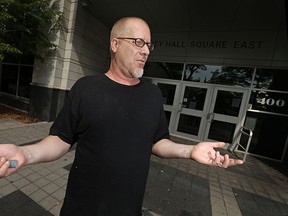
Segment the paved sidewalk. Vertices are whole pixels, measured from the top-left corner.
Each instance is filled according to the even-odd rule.
[[[143,215],[148,216],[250,216],[288,216],[288,169],[279,163],[262,160],[249,156],[246,163],[240,166],[223,169],[205,166],[189,160],[176,159],[170,160],[162,159],[152,156],[150,170],[143,205]],[[74,157],[74,150],[72,150],[57,161],[33,165],[25,167],[16,174],[0,180],[0,216],[40,216],[58,215],[63,201],[69,170]],[[51,123],[44,122],[32,124],[23,124],[7,119],[0,119],[0,143],[15,143],[19,145],[34,143],[47,135]]]

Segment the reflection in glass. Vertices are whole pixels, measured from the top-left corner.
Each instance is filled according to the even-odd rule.
[[[235,124],[214,120],[211,124],[209,132],[208,139],[210,139],[219,141],[227,143],[232,143],[234,133],[235,129]]]
[[[264,69],[258,68],[256,72],[256,73],[253,85],[254,88],[263,89],[277,90],[288,91],[288,84],[287,86],[288,78],[288,70],[272,69]]]
[[[179,123],[178,126],[177,131],[193,135],[198,136],[199,128],[201,120],[201,118],[199,117],[182,114],[181,114],[179,119]]]
[[[207,89],[203,88],[191,87],[185,87],[185,89],[183,101],[183,108],[186,108],[198,110],[203,110],[204,106],[205,99],[206,97]]]
[[[186,65],[184,71],[184,75],[183,79],[188,81],[205,83],[209,83],[227,85],[250,87],[252,78],[253,68],[236,67],[226,66],[205,65],[187,64]]]
[[[182,76],[182,73],[184,65],[183,63],[174,63],[156,62],[146,62],[144,69],[144,76],[148,77],[163,78],[168,79],[181,80]]]
[[[222,91],[220,89],[217,93],[217,96],[214,109],[214,113],[222,114],[231,116],[235,116],[237,117],[239,113],[243,95],[243,93],[234,92],[230,91]]]
[[[173,105],[174,98],[176,89],[176,85],[160,83],[157,84],[157,85],[160,89],[162,93],[163,100],[163,104],[169,105]]]

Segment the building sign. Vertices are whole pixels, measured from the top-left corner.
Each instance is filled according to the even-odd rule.
[[[186,48],[194,48],[215,49],[224,49],[228,48],[239,49],[260,49],[264,46],[264,41],[245,41],[241,40],[229,41],[222,40],[222,41],[217,40],[219,41],[209,40],[211,41],[194,40],[189,42],[181,41],[157,41],[157,40],[153,42],[155,46],[156,50],[158,48]]]
[[[154,61],[163,61],[182,62],[216,64],[221,65],[223,64],[253,66],[253,65],[270,66],[274,64],[278,66],[288,66],[288,43],[282,35],[278,35],[272,31],[242,31],[220,32],[212,32],[209,31],[205,32],[152,32],[152,41],[155,45],[155,50],[150,55],[150,59]]]
[[[271,92],[260,90],[254,90],[256,91],[252,91],[250,102],[252,105],[252,109],[255,110],[265,111],[275,113],[284,114],[288,114],[288,93]]]

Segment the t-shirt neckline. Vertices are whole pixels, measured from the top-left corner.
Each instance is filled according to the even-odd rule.
[[[128,85],[122,84],[113,80],[110,78],[105,74],[103,74],[103,76],[106,82],[112,85],[116,86],[120,86],[128,88],[134,88],[140,86],[142,83],[143,82],[142,79],[139,79],[139,82],[137,84],[133,85]]]

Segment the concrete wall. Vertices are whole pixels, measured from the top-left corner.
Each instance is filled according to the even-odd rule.
[[[85,10],[80,1],[61,0],[61,9],[63,12],[63,25],[60,31],[55,32],[56,36],[55,42],[58,46],[56,52],[46,58],[44,62],[36,61],[34,67],[31,90],[29,114],[43,120],[53,120],[59,112],[64,102],[65,96],[77,80],[83,76],[92,75],[98,72],[103,73],[108,69],[110,56],[109,51],[109,38],[110,30],[103,25],[98,20]]]
[[[109,66],[110,53],[109,52],[109,44],[110,30],[102,24],[91,14],[84,8],[80,2],[77,9],[77,14],[75,22],[73,38],[73,43],[71,47],[70,60],[69,68],[65,68],[64,71],[67,69],[69,70],[68,75],[68,80],[67,87],[69,90],[76,80],[83,76],[87,76],[92,75],[96,73],[102,73],[106,72]]]

